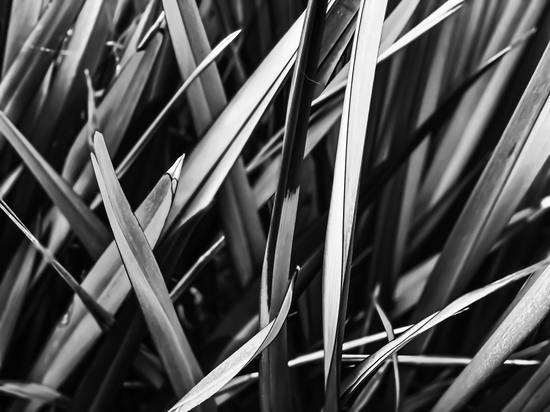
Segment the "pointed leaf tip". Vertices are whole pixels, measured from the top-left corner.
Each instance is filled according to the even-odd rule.
[[[185,154],[183,154],[179,157],[178,157],[174,163],[166,172],[172,179],[177,180],[179,179],[181,172],[183,164],[183,162],[185,158]]]

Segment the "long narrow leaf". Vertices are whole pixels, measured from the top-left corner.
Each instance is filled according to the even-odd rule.
[[[68,185],[43,158],[17,129],[4,113],[0,111],[0,131],[18,153],[27,166],[52,200],[60,209],[70,223],[72,228],[92,256],[97,259],[110,243],[111,237],[102,223],[90,210]]]
[[[202,377],[202,373],[190,347],[169,297],[167,288],[151,248],[136,218],[133,214],[119,184],[102,135],[97,132],[94,137],[94,151],[91,155],[92,161],[109,219],[121,257],[141,306],[145,318],[154,339],[175,392],[180,396],[188,392]]]
[[[476,302],[512,283],[525,278],[538,269],[547,267],[550,261],[547,259],[512,274],[481,288],[468,293],[457,299],[440,311],[432,314],[412,326],[402,334],[370,356],[367,360],[356,366],[350,374],[342,383],[343,400],[346,401],[357,388],[376,371],[376,370],[386,359],[409,342],[447,319],[463,311]]]
[[[342,343],[344,322],[347,302],[347,285],[349,285],[349,264],[352,256],[351,243],[355,218],[360,175],[371,96],[382,30],[382,24],[387,2],[366,0],[361,3],[357,25],[357,29],[352,51],[348,84],[346,91],[338,144],[327,230],[323,268],[323,330],[325,357],[324,371],[325,375],[325,407],[327,411],[336,411],[338,407],[338,395],[340,368],[339,349]]]
[[[281,330],[285,322],[289,312],[292,300],[294,287],[295,276],[291,280],[281,306],[279,314],[265,327],[261,330],[232,355],[209,374],[175,405],[170,410],[170,412],[184,412],[189,411],[211,397],[221,389],[241,370],[273,342]]]

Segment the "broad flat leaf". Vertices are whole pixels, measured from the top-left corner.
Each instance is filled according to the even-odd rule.
[[[358,387],[375,372],[378,367],[389,357],[419,335],[429,330],[449,318],[463,311],[476,302],[512,283],[525,278],[538,269],[547,267],[550,261],[547,259],[512,274],[481,288],[468,293],[460,297],[441,310],[430,315],[412,326],[399,336],[370,356],[367,360],[356,366],[344,380],[341,387],[344,403]]]
[[[79,238],[93,258],[98,258],[110,242],[111,237],[102,223],[83,202],[80,198],[46,161],[16,128],[3,112],[0,112],[0,131],[17,152],[27,167],[32,173],[52,200],[60,209],[70,224],[72,229]]]
[[[202,373],[184,333],[169,296],[167,288],[149,243],[130,207],[119,184],[102,135],[96,132],[93,139],[94,150],[91,154],[92,162],[107,213],[121,257],[149,328],[174,390],[177,395],[181,396],[189,391],[202,377]]]
[[[72,302],[70,309],[61,319],[56,326],[33,367],[29,376],[32,381],[45,384],[53,388],[58,388],[86,355],[100,336],[102,332],[80,301],[77,299]],[[82,283],[82,287],[106,309],[111,313],[115,314],[131,290],[131,286],[122,264],[116,244],[112,242],[88,274]],[[181,161],[177,162],[162,176],[157,184],[136,211],[136,216],[151,246],[156,245],[171,206],[176,186],[181,170]],[[33,405],[29,410],[36,410],[37,405]]]
[[[260,330],[257,334],[209,374],[176,404],[170,410],[170,412],[184,412],[189,411],[214,395],[221,389],[260,353],[270,345],[277,336],[284,324],[288,315],[292,301],[295,278],[294,276],[290,282],[278,315],[265,327]]]
[[[356,34],[353,46],[339,137],[327,228],[325,251],[323,266],[323,336],[325,355],[324,371],[325,377],[325,411],[336,411],[338,407],[338,385],[340,372],[339,349],[342,343],[344,322],[347,302],[347,285],[349,285],[349,265],[352,256],[351,243],[355,219],[359,182],[368,116],[384,16],[387,2],[366,0],[361,3],[358,17]]]

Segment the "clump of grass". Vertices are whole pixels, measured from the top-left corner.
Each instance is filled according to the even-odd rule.
[[[0,409],[12,412],[48,410],[91,411],[338,411],[395,410],[404,412],[469,410],[544,411],[548,402],[549,351],[549,181],[550,9],[545,0],[230,0],[66,0],[22,1],[0,1],[0,379]]]

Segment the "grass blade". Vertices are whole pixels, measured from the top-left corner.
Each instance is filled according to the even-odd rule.
[[[224,38],[193,71],[186,79],[182,85],[147,129],[139,139],[130,152],[126,156],[116,169],[117,175],[120,179],[124,175],[154,135],[160,126],[166,119],[171,112],[181,101],[191,85],[204,71],[210,64],[214,63],[216,58],[238,37],[241,31],[239,30]]]
[[[65,396],[57,391],[44,385],[33,383],[10,381],[0,381],[0,393],[7,395],[15,396],[24,399],[33,400],[37,400],[43,403],[52,403],[58,405],[67,407],[69,403],[69,399]]]
[[[389,340],[390,341],[396,338],[393,332],[394,329],[388,317],[384,311],[379,304],[378,299],[375,291],[375,295],[373,298],[375,308],[381,320]],[[392,356],[392,360],[395,383],[395,412],[399,411],[400,399],[400,384],[399,371],[398,358],[395,352]]]
[[[480,387],[527,337],[550,312],[550,302],[548,298],[550,291],[550,270],[548,266],[537,280],[529,289],[483,346],[476,354],[474,358],[437,403],[433,410],[437,412],[442,411],[451,411],[460,410]]]
[[[550,93],[550,86],[546,74],[547,67],[550,63],[550,48],[545,53],[488,164],[453,230],[433,271],[430,276],[414,315],[414,319],[420,319],[440,308],[453,297],[463,291],[466,285],[481,263],[499,234],[509,220],[527,189],[543,165],[550,150],[547,140],[543,137],[548,126],[546,116],[550,108],[547,98]],[[429,335],[414,343],[415,350],[423,348],[429,339]],[[524,161],[529,158],[529,162]]]
[[[39,21],[34,27],[0,83],[0,109],[14,122],[19,121],[23,111],[31,101],[39,87],[55,56],[52,52],[58,49],[84,3],[84,0],[73,1],[68,3],[62,0],[54,0],[48,6]],[[0,149],[5,141],[0,138]]]
[[[92,257],[98,258],[111,241],[111,237],[102,223],[90,210],[68,185],[43,158],[21,133],[17,129],[4,113],[0,111],[0,131],[18,153],[21,158],[52,200],[60,209],[70,223],[73,230],[85,246]]]
[[[145,318],[175,392],[180,396],[188,392],[202,377],[202,373],[189,345],[172,304],[163,278],[150,246],[120,187],[103,138],[100,133],[94,135],[94,151],[91,155],[92,161],[109,219],[121,257],[141,306]],[[210,406],[204,410],[213,410]]]
[[[73,300],[70,310],[59,321],[43,348],[29,375],[29,380],[56,388],[62,384],[90,351],[102,332],[84,306],[77,300]],[[106,309],[111,313],[115,314],[132,289],[121,260],[116,244],[113,241],[90,271],[82,283],[82,287]],[[137,218],[147,237],[149,243],[153,248],[157,243],[171,206],[178,179],[180,175],[182,159],[180,158],[160,179],[157,184],[135,212]]]
[[[352,393],[369,377],[373,374],[376,370],[386,359],[413,339],[449,318],[463,311],[476,302],[512,283],[525,278],[540,268],[548,266],[549,260],[544,260],[540,262],[505,277],[486,286],[468,293],[457,299],[440,311],[430,315],[419,322],[412,326],[405,332],[373,354],[365,361],[356,367],[346,378],[342,384],[342,397],[344,402],[349,399]]]
[[[260,292],[260,326],[264,327],[275,318],[283,301],[290,270],[292,248],[300,190],[300,181],[311,106],[321,44],[319,33],[323,33],[327,4],[326,0],[310,0],[307,7],[304,25],[297,53],[295,68],[293,73],[286,119],[284,136],[282,162],[276,193],[263,265]],[[286,331],[284,327],[280,337],[262,356],[260,371],[260,395],[262,411],[292,410],[288,376]]]
[[[291,280],[281,306],[279,314],[265,327],[260,330],[257,334],[209,374],[181,400],[169,410],[172,412],[184,412],[189,411],[215,394],[221,389],[241,370],[273,342],[281,330],[285,322],[289,312],[292,300],[295,279],[295,275]]]
[[[255,244],[262,245],[265,241],[259,218],[254,204],[250,186],[245,174],[243,161],[238,159],[219,193],[220,215],[235,268],[243,287],[249,281],[256,266],[259,266],[261,259],[261,248],[254,247]],[[163,0],[163,5],[167,13],[167,19],[181,75],[184,80],[188,79],[199,63],[208,57],[210,46],[195,0]],[[202,135],[228,103],[216,65],[208,65],[200,77],[190,86],[188,94],[197,135]],[[252,234],[259,234],[251,237]]]
[[[349,284],[349,264],[352,258],[351,244],[355,218],[360,175],[368,115],[386,5],[385,1],[368,1],[362,1],[359,11],[356,34],[353,46],[349,75],[339,136],[328,222],[323,267],[323,336],[325,355],[324,371],[325,375],[325,411],[338,411],[340,369],[340,353],[347,300],[347,288]]]
[[[0,284],[0,331],[2,331],[0,335],[0,369],[1,369],[20,314],[23,307],[24,297],[25,297],[31,276],[36,254],[35,248],[28,242],[23,242],[18,249],[6,271],[5,275]]]
[[[105,331],[113,323],[113,319],[111,315],[94,300],[78,283],[74,278],[55,258],[48,249],[44,247],[8,206],[3,199],[0,199],[0,208],[20,230],[30,241],[35,248],[42,256],[45,261],[51,265],[73,291],[81,300],[97,322],[100,327]]]

